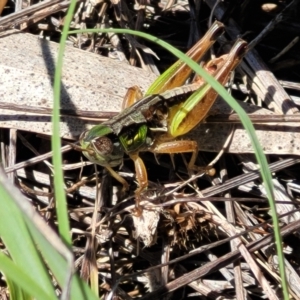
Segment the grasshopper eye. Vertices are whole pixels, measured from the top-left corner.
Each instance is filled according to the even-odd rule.
[[[107,137],[103,136],[96,139],[92,142],[94,147],[96,151],[103,155],[107,155],[111,153],[112,153],[114,146],[111,140]]]

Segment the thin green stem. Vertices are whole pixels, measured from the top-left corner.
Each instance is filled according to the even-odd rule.
[[[52,144],[53,155],[54,175],[54,185],[56,204],[56,209],[58,221],[58,226],[60,235],[67,244],[71,247],[70,226],[69,226],[67,206],[66,196],[64,186],[64,179],[62,169],[61,139],[60,138],[60,100],[61,82],[61,78],[63,62],[63,55],[68,34],[69,27],[72,19],[76,4],[76,1],[71,1],[71,3],[67,14],[64,23],[65,24],[60,41],[58,55],[54,79],[54,98],[52,120],[53,132],[51,140]]]

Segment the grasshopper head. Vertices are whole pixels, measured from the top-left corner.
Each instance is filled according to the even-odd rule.
[[[100,124],[100,125],[95,126],[90,130],[85,131],[80,135],[79,141],[83,150],[83,154],[92,162],[99,165],[104,166],[108,166],[113,167],[121,164],[123,159],[124,152],[121,144],[118,137],[114,135],[111,128],[105,125]]]

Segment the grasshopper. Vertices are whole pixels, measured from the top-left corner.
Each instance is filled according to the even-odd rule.
[[[197,142],[189,140],[177,140],[176,138],[187,133],[203,120],[206,116],[217,97],[217,93],[204,81],[200,78],[196,78],[192,84],[183,85],[192,72],[190,68],[179,60],[157,79],[148,90],[145,96],[141,100],[142,94],[136,86],[129,89],[123,101],[123,111],[111,119],[82,133],[79,140],[84,154],[89,160],[106,168],[115,179],[122,183],[124,191],[128,189],[128,182],[112,169],[122,163],[124,154],[128,155],[134,162],[138,187],[135,192],[137,212],[139,208],[140,195],[148,186],[147,172],[144,164],[138,153],[142,151],[149,151],[155,153],[183,153],[188,152],[192,153],[188,168],[189,172],[193,170],[198,150]],[[238,64],[247,50],[247,43],[239,38],[234,45],[229,54],[219,57],[208,62],[204,67],[209,72],[223,85],[227,82],[230,73]],[[215,22],[202,39],[195,44],[187,53],[194,61],[199,61],[225,29],[221,22]]]

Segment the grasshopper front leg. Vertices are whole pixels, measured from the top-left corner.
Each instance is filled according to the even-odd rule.
[[[135,196],[136,206],[135,211],[136,215],[141,215],[141,210],[140,206],[141,194],[148,186],[148,178],[146,169],[145,165],[143,161],[139,156],[138,153],[133,153],[129,154],[129,156],[132,160],[134,162],[136,178],[138,183],[138,187],[135,191]]]
[[[123,178],[115,171],[109,166],[108,165],[106,166],[105,167],[114,178],[121,183],[123,187],[122,188],[122,193],[124,193],[129,190],[129,186],[126,180]]]

